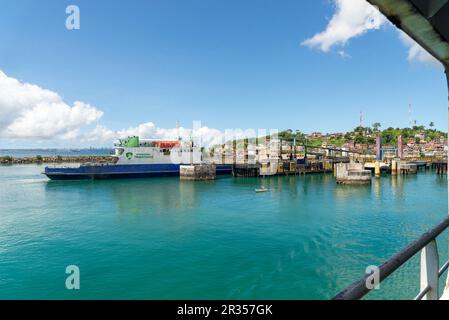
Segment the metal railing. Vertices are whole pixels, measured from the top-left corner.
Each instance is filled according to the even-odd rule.
[[[434,300],[438,299],[438,281],[441,276],[449,267],[449,260],[439,269],[439,259],[436,241],[436,237],[449,227],[449,215],[439,224],[429,231],[424,234],[418,239],[390,258],[378,267],[379,277],[379,283],[385,279],[421,250],[420,292],[415,298],[415,300]],[[339,293],[332,299],[337,300],[356,300],[360,299],[367,294],[371,290],[367,284],[370,279],[370,273],[364,277]]]

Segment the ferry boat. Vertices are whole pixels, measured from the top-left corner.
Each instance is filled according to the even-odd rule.
[[[201,148],[196,146],[192,142],[156,140],[141,140],[136,136],[132,136],[118,141],[114,147],[114,157],[116,157],[116,162],[112,163],[98,164],[82,164],[77,167],[68,167],[64,166],[56,167],[46,167],[43,173],[49,178],[54,180],[106,179],[123,178],[137,178],[163,176],[178,176],[180,171],[180,165],[187,164],[199,164],[203,162]],[[232,172],[232,165],[216,164],[216,174],[226,174]]]

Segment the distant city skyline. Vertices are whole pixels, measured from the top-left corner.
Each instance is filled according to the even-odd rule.
[[[0,23],[0,148],[107,147],[119,136],[137,134],[147,138],[163,138],[173,136],[178,119],[184,128],[191,128],[194,121],[201,121],[200,133],[212,139],[223,133],[225,129],[271,129],[329,133],[348,131],[359,125],[361,111],[365,127],[379,121],[383,127],[408,127],[411,120],[427,127],[432,121],[437,129],[447,132],[447,88],[442,67],[409,38],[400,32],[364,0],[302,1],[208,1],[200,0],[178,1],[134,1],[130,3],[103,1],[63,1],[51,0],[41,3],[29,0],[21,0],[3,4]],[[80,9],[80,30],[66,29],[66,6],[74,4]]]

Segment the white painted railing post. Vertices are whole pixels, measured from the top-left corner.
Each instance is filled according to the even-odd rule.
[[[422,249],[421,254],[421,266],[420,285],[420,289],[423,290],[427,287],[431,287],[423,298],[423,300],[438,300],[438,281],[439,263],[439,259],[436,241],[434,240]]]

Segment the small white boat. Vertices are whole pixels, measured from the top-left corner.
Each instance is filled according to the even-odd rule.
[[[255,192],[258,193],[264,192],[268,191],[268,189],[264,187],[263,187],[259,189],[255,189]]]

